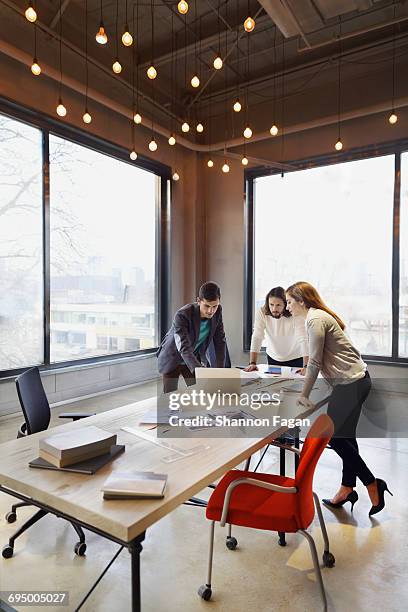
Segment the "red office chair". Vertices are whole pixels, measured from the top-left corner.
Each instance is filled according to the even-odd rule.
[[[328,415],[322,415],[317,418],[305,440],[300,456],[299,465],[294,479],[289,477],[238,470],[232,470],[226,473],[212,494],[207,506],[206,516],[211,521],[209,558],[207,582],[199,588],[198,593],[204,600],[209,600],[212,594],[211,581],[214,533],[215,521],[219,521],[223,527],[226,523],[259,529],[290,533],[300,532],[308,541],[325,611],[328,607],[314,539],[306,530],[313,520],[316,508],[324,540],[323,564],[327,567],[333,567],[336,559],[329,551],[329,541],[318,497],[312,490],[312,485],[315,468],[320,456],[333,434],[333,423]],[[236,548],[237,541],[228,532],[227,547],[231,549]],[[295,449],[288,447],[294,452],[300,452]]]

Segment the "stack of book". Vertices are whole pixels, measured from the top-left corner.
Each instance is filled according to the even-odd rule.
[[[149,498],[163,498],[167,480],[167,474],[159,474],[152,472],[146,471],[144,472],[115,472],[111,474],[102,487],[103,495],[103,499],[126,499]]]
[[[101,456],[111,452],[111,447],[116,444],[117,439],[117,435],[103,430],[95,426],[90,426],[77,429],[73,429],[63,433],[55,434],[40,440],[39,445],[39,457],[57,468],[63,468]]]

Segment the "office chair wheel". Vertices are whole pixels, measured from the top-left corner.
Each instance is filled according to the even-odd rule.
[[[330,568],[334,566],[335,564],[335,558],[333,554],[328,551],[324,551],[323,556],[323,562],[324,566]]]
[[[281,535],[279,535],[278,542],[279,545],[283,547],[285,547],[287,544],[285,537],[285,534]]]
[[[86,551],[86,549],[87,547],[85,542],[77,542],[74,548],[74,551],[77,556],[84,556]]]
[[[236,538],[234,537],[227,537],[226,542],[226,547],[230,550],[235,550],[237,547],[238,543]]]
[[[3,558],[7,559],[12,557],[13,556],[14,548],[11,546],[9,545],[5,545],[2,550],[2,554]]]
[[[203,599],[206,601],[209,601],[212,595],[212,589],[206,585],[201,585],[198,590],[198,595]]]
[[[13,523],[16,521],[17,517],[16,513],[12,511],[9,511],[5,516],[6,521],[9,523]]]

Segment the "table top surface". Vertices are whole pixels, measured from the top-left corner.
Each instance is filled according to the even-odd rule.
[[[161,518],[261,448],[283,432],[281,427],[272,428],[267,436],[254,438],[242,437],[210,438],[195,437],[193,432],[189,438],[172,438],[167,441],[176,444],[178,448],[187,449],[199,445],[203,447],[198,453],[167,464],[163,460],[171,451],[122,430],[124,426],[135,428],[152,436],[156,435],[156,430],[140,424],[143,414],[157,406],[157,398],[153,397],[86,418],[86,426],[93,425],[117,434],[117,443],[126,445],[125,452],[91,476],[67,472],[29,468],[28,463],[38,456],[39,440],[52,434],[84,427],[85,421],[68,422],[52,429],[0,444],[0,484],[50,507],[124,542],[129,542]],[[115,471],[145,471],[169,474],[164,499],[104,500],[100,489],[108,476]],[[285,392],[285,400],[279,408],[279,415],[294,418],[311,413],[296,405],[297,394]]]

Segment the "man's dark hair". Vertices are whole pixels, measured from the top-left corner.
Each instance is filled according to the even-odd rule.
[[[278,298],[282,300],[284,304],[284,309],[283,313],[282,313],[284,317],[290,317],[291,315],[287,308],[286,296],[284,288],[280,286],[272,288],[267,294],[264,302],[263,310],[264,314],[268,316],[272,316],[269,305],[269,299],[274,297]]]
[[[220,289],[216,283],[210,281],[205,283],[200,287],[198,295],[199,299],[210,301],[215,301],[221,298]]]

